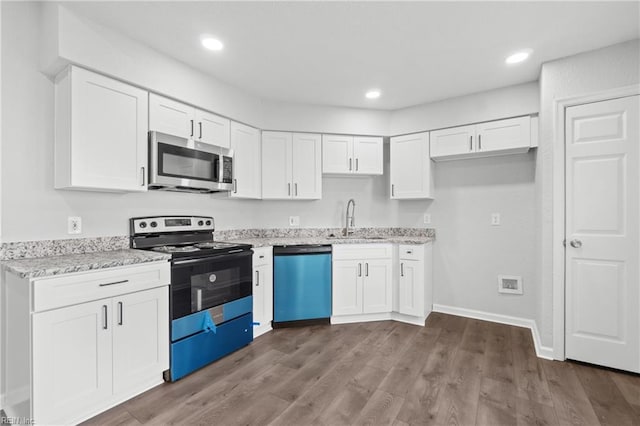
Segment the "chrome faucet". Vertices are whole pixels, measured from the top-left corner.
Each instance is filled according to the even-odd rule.
[[[354,199],[349,199],[346,210],[346,221],[344,235],[348,236],[354,233],[353,227],[355,226],[355,203]],[[350,208],[352,205],[351,214],[350,216],[349,212]]]

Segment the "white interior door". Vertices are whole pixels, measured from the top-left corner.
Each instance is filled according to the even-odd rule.
[[[624,98],[570,107],[566,111],[566,357],[573,359],[630,371],[640,372],[640,326],[639,311],[640,303],[639,280],[640,241],[639,232],[640,199],[639,148],[639,96]]]

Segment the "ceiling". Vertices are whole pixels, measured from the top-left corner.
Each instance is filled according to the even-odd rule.
[[[274,1],[246,2],[179,1],[161,2],[91,2],[63,2],[68,9],[122,33],[227,83],[263,98],[293,102],[390,110],[515,84],[537,80],[542,62],[640,37],[640,2],[480,2],[352,2],[322,1],[288,2]],[[199,41],[202,33],[214,34],[224,42],[226,48],[220,52],[204,51]],[[507,55],[521,48],[534,49],[532,57],[523,64],[507,66],[504,61]],[[373,87],[382,90],[382,96],[376,100],[365,99],[364,92]]]

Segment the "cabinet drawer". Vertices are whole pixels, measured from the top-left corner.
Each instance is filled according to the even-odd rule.
[[[417,245],[403,244],[399,246],[399,259],[404,260],[420,260],[424,259],[424,245]]]
[[[384,259],[392,257],[392,244],[344,244],[342,245],[333,245],[333,260],[372,259]]]
[[[112,268],[107,269],[33,280],[33,311],[36,312],[115,296],[170,284],[170,266],[168,262],[156,262],[140,265]]]
[[[273,247],[265,247],[253,248],[253,267],[268,265],[273,262],[273,255],[272,253]]]

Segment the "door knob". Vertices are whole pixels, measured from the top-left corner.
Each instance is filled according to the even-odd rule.
[[[570,244],[573,248],[581,248],[582,246],[582,241],[575,239],[571,241]]]

